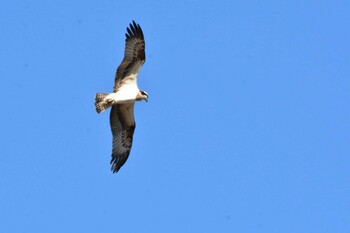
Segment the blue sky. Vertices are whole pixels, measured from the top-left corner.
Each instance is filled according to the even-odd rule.
[[[350,13],[349,1],[178,1],[44,1],[32,0],[28,1],[1,1],[0,6],[0,97],[2,101],[0,175],[0,232],[177,232],[241,232],[291,233],[300,232],[350,232]],[[133,19],[141,25],[145,34],[147,59],[139,77],[139,86],[149,93],[149,102],[138,103],[135,108],[137,125],[134,137],[134,144],[128,161],[117,174],[110,173],[111,136],[108,113],[97,115],[94,108],[94,93],[112,91],[115,70],[123,57],[125,29]]]

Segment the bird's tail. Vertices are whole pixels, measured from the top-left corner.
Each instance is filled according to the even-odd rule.
[[[100,113],[104,111],[109,107],[111,106],[111,104],[107,99],[106,101],[106,97],[110,94],[102,93],[97,93],[95,97],[95,106],[97,113]]]

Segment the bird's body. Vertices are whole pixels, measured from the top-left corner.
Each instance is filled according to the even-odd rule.
[[[125,83],[122,88],[121,88],[116,92],[111,93],[106,95],[105,100],[106,102],[110,103],[110,105],[122,104],[129,103],[133,103],[136,101],[136,97],[137,97],[140,91],[137,85],[135,85],[135,82],[128,82],[130,83]]]
[[[137,83],[137,77],[140,70],[145,61],[145,45],[143,33],[141,27],[133,21],[133,22],[128,29],[127,27],[126,42],[123,62],[118,67],[115,78],[114,91],[113,93],[97,93],[95,97],[95,106],[98,113],[104,112],[107,108],[112,107],[110,115],[110,123],[113,137],[112,160],[111,158],[112,171],[117,172],[126,161],[130,153],[135,128],[134,111],[134,105],[136,101],[148,100],[148,95],[146,92],[139,89]]]

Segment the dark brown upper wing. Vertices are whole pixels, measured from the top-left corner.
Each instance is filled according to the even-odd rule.
[[[123,82],[124,78],[128,77],[129,75],[138,73],[141,67],[144,63],[146,58],[145,57],[145,45],[144,36],[141,28],[139,24],[136,24],[133,20],[133,23],[129,25],[129,28],[127,28],[125,47],[124,56],[123,60],[119,66],[116,72],[115,78],[114,91],[116,92]]]
[[[111,165],[111,169],[113,173],[117,172],[124,164],[128,158],[132,146],[133,136],[135,128],[134,113],[134,103],[130,104],[113,105],[110,114],[110,122],[113,138],[112,154]]]

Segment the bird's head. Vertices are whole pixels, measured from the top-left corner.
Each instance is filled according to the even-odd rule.
[[[142,90],[140,90],[141,98],[139,99],[144,100],[147,102],[148,102],[148,96],[147,92],[146,92]]]

